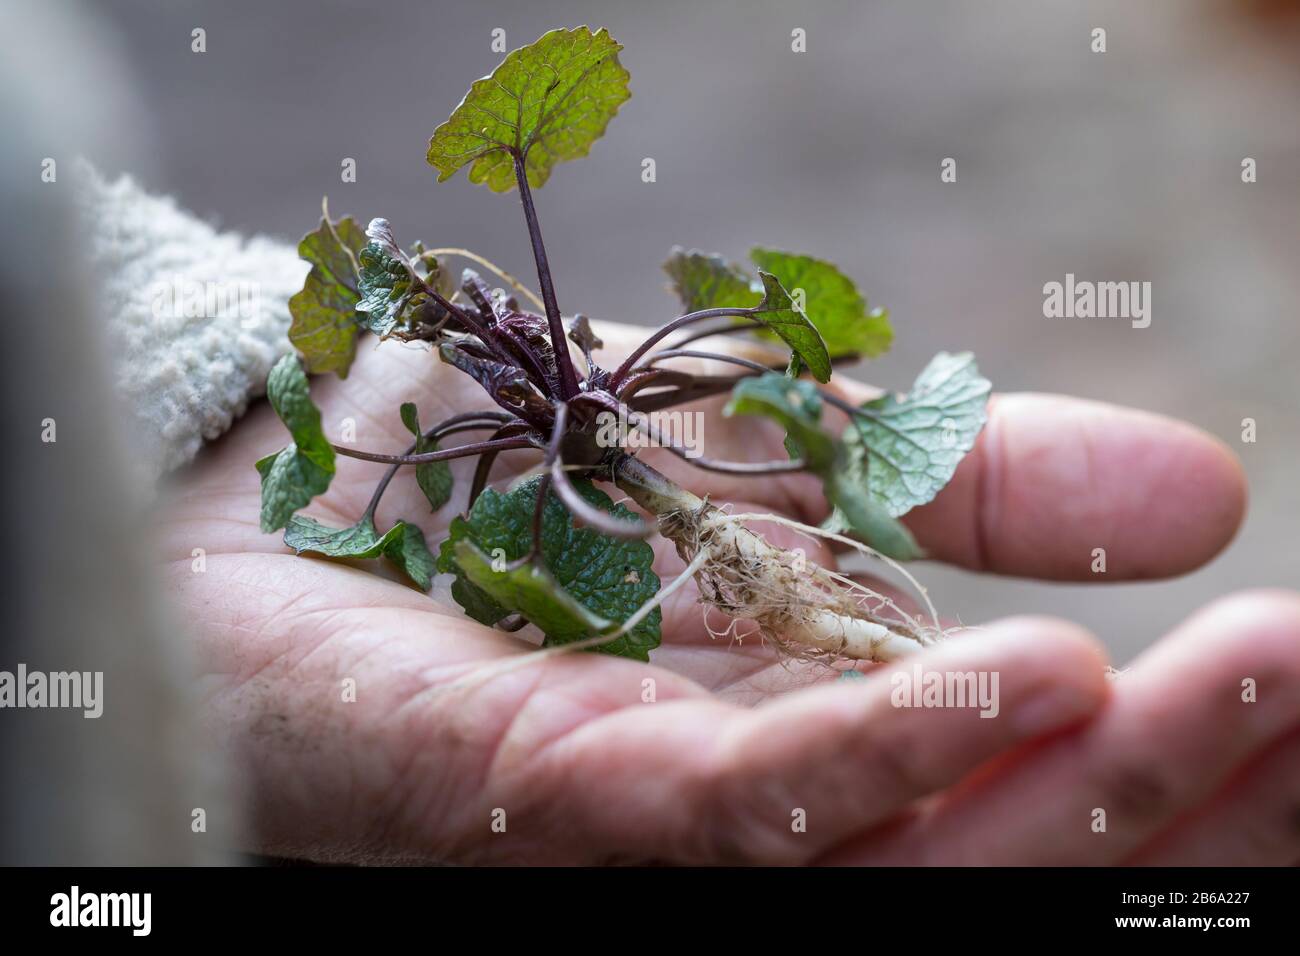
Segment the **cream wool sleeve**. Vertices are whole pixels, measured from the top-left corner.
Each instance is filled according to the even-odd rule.
[[[177,206],[172,198],[150,195],[127,176],[109,182],[86,161],[77,167],[78,202],[90,239],[92,266],[100,277],[95,300],[114,357],[113,384],[131,408],[135,457],[145,477],[155,478],[192,460],[203,443],[218,437],[246,410],[249,400],[263,394],[268,371],[288,348],[289,298],[300,289],[309,267],[290,244],[261,236],[250,238],[219,230]]]

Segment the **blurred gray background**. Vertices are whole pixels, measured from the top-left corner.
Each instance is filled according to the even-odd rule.
[[[1222,437],[1243,457],[1253,489],[1248,523],[1229,551],[1206,569],[1177,581],[1105,587],[1047,585],[923,568],[939,606],[969,622],[1023,610],[1065,614],[1096,630],[1123,660],[1207,599],[1243,586],[1300,584],[1295,461],[1300,440],[1295,371],[1300,354],[1300,14],[1297,4],[1211,0],[1176,2],[782,2],[718,0],[595,3],[408,0],[377,2],[159,2],[104,0],[76,20],[117,54],[103,61],[59,61],[72,80],[117,97],[119,113],[89,117],[68,101],[65,122],[110,123],[119,131],[91,155],[109,174],[124,171],[225,227],[294,239],[315,225],[322,193],[337,213],[388,217],[403,240],[472,247],[524,277],[533,273],[516,199],[456,180],[439,185],[423,158],[431,130],[501,57],[490,49],[492,29],[504,28],[511,50],[555,26],[605,25],[624,45],[634,93],[589,159],[561,167],[537,198],[563,308],[646,325],[676,314],[658,265],[674,242],[742,258],[753,242],[805,251],[837,261],[895,321],[895,350],[861,374],[877,384],[902,389],[935,350],[972,348],[999,390],[1058,390],[1179,415]],[[1042,285],[1070,272],[1082,278],[1153,282],[1154,323],[1142,331],[1122,321],[1044,319]],[[958,183],[940,184],[939,162],[957,158]],[[1242,157],[1258,160],[1259,182],[1241,183]],[[1258,420],[1258,443],[1241,444],[1242,418]],[[1108,52],[1090,52],[1091,28],[1107,29]],[[358,182],[340,183],[342,158],[357,159]],[[207,53],[191,53],[190,30],[207,30]],[[791,29],[807,30],[807,53],[791,53]],[[642,158],[656,159],[658,182],[641,183]]]

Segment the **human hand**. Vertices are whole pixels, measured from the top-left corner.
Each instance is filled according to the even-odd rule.
[[[689,586],[664,603],[663,643],[650,665],[591,653],[549,658],[480,682],[462,680],[492,662],[531,652],[518,641],[392,579],[342,564],[296,557],[257,527],[259,488],[252,462],[283,444],[282,426],[263,404],[178,479],[165,539],[174,594],[193,619],[203,665],[206,719],[229,746],[250,787],[258,850],[330,860],[801,862],[821,858],[901,862],[1065,862],[1126,859],[1157,838],[1171,840],[1164,852],[1295,856],[1295,845],[1238,843],[1266,820],[1285,825],[1286,792],[1276,786],[1300,755],[1294,743],[1248,772],[1241,796],[1212,801],[1219,786],[1300,721],[1300,599],[1280,594],[1239,597],[1194,619],[1111,686],[1097,642],[1071,624],[1016,618],[943,643],[922,657],[927,670],[999,672],[1000,717],[984,721],[972,710],[905,710],[890,706],[887,668],[858,682],[824,683],[825,669],[785,665],[755,641],[737,647],[713,640]],[[941,559],[994,572],[1065,578],[1086,576],[1093,546],[1108,547],[1110,580],[1189,571],[1218,551],[1233,533],[1243,509],[1242,477],[1229,452],[1189,427],[1146,415],[1044,395],[996,398],[982,441],[938,499],[907,519],[923,545]],[[425,421],[487,405],[480,388],[430,355],[392,344],[362,351],[347,381],[322,380],[312,389],[328,431],[350,416],[366,449],[400,449],[410,440],[399,421],[368,417],[367,410],[415,400]],[[773,511],[816,522],[826,508],[816,484],[801,475],[746,479],[693,471],[689,487],[747,511]],[[415,519],[434,546],[464,502],[471,464],[456,460],[457,498],[433,516],[413,482],[395,481],[379,511],[379,524]],[[717,401],[701,404],[710,455],[755,460],[781,456],[779,433],[721,417]],[[342,526],[364,508],[382,466],[348,460],[310,513]],[[535,452],[508,452],[499,458],[492,480],[507,481],[535,464]],[[775,527],[765,534],[829,566],[835,556]],[[1108,837],[1091,833],[1089,812],[1109,800],[1118,809]],[[627,349],[633,334],[605,326],[606,355]],[[1259,678],[1260,703],[1238,704],[1241,675]],[[663,548],[655,569],[668,579],[682,564]],[[648,451],[655,466],[677,478],[683,463]],[[206,572],[191,572],[194,547],[206,549]],[[356,702],[342,701],[343,679],[356,680]],[[1171,821],[1198,808],[1211,822]],[[796,808],[807,815],[804,833],[790,826]],[[642,701],[646,679],[654,680],[654,703]]]

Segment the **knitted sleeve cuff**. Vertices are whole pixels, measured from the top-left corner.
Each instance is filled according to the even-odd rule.
[[[134,416],[132,433],[137,459],[145,474],[155,478],[191,461],[204,442],[219,437],[245,411],[250,399],[262,394],[270,367],[288,349],[289,299],[300,287],[309,266],[298,258],[294,246],[261,236],[248,239],[218,230],[178,207],[172,198],[149,195],[126,176],[109,183],[84,161],[77,166],[78,204],[85,221],[94,272],[100,277],[95,298],[98,321],[104,322],[113,356],[113,382]]]

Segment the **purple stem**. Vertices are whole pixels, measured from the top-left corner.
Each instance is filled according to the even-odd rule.
[[[501,413],[488,411],[479,413],[464,413],[453,416],[424,431],[423,438],[437,440],[448,435],[473,430],[498,427],[499,422],[509,417]],[[378,484],[363,514],[372,518],[383,495],[401,465],[393,464],[387,470]],[[418,442],[412,442],[404,453],[409,456],[417,446]]]
[[[597,393],[591,393],[590,398],[646,433],[657,446],[662,447],[686,462],[702,470],[731,474],[760,475],[800,472],[807,469],[804,459],[794,459],[786,461],[752,462],[737,462],[714,459],[701,456],[689,456],[686,450],[668,441],[646,416],[611,397],[603,397]]]
[[[473,443],[432,452],[415,455],[395,455],[360,451],[337,445],[332,445],[335,452],[346,457],[382,463],[408,465],[449,460],[483,453],[530,447],[537,447],[535,442],[528,438],[505,438]]]
[[[732,316],[748,317],[755,314],[755,309],[715,308],[700,311],[681,316],[660,327],[638,346],[618,368],[613,374],[610,380],[610,391],[616,390],[619,383],[651,348],[665,337],[683,326],[713,318]]]
[[[532,245],[542,299],[545,309],[556,362],[560,377],[561,399],[567,401],[579,393],[576,371],[569,354],[561,317],[553,285],[548,261],[527,177],[523,155],[517,151],[512,151],[517,183]]]
[[[560,452],[567,422],[568,404],[559,404],[556,409],[555,423],[545,461],[549,467],[547,474],[558,496],[572,514],[585,524],[605,534],[624,539],[643,539],[653,532],[653,526],[639,519],[628,521],[616,518],[588,502],[576,489],[565,470]]]

